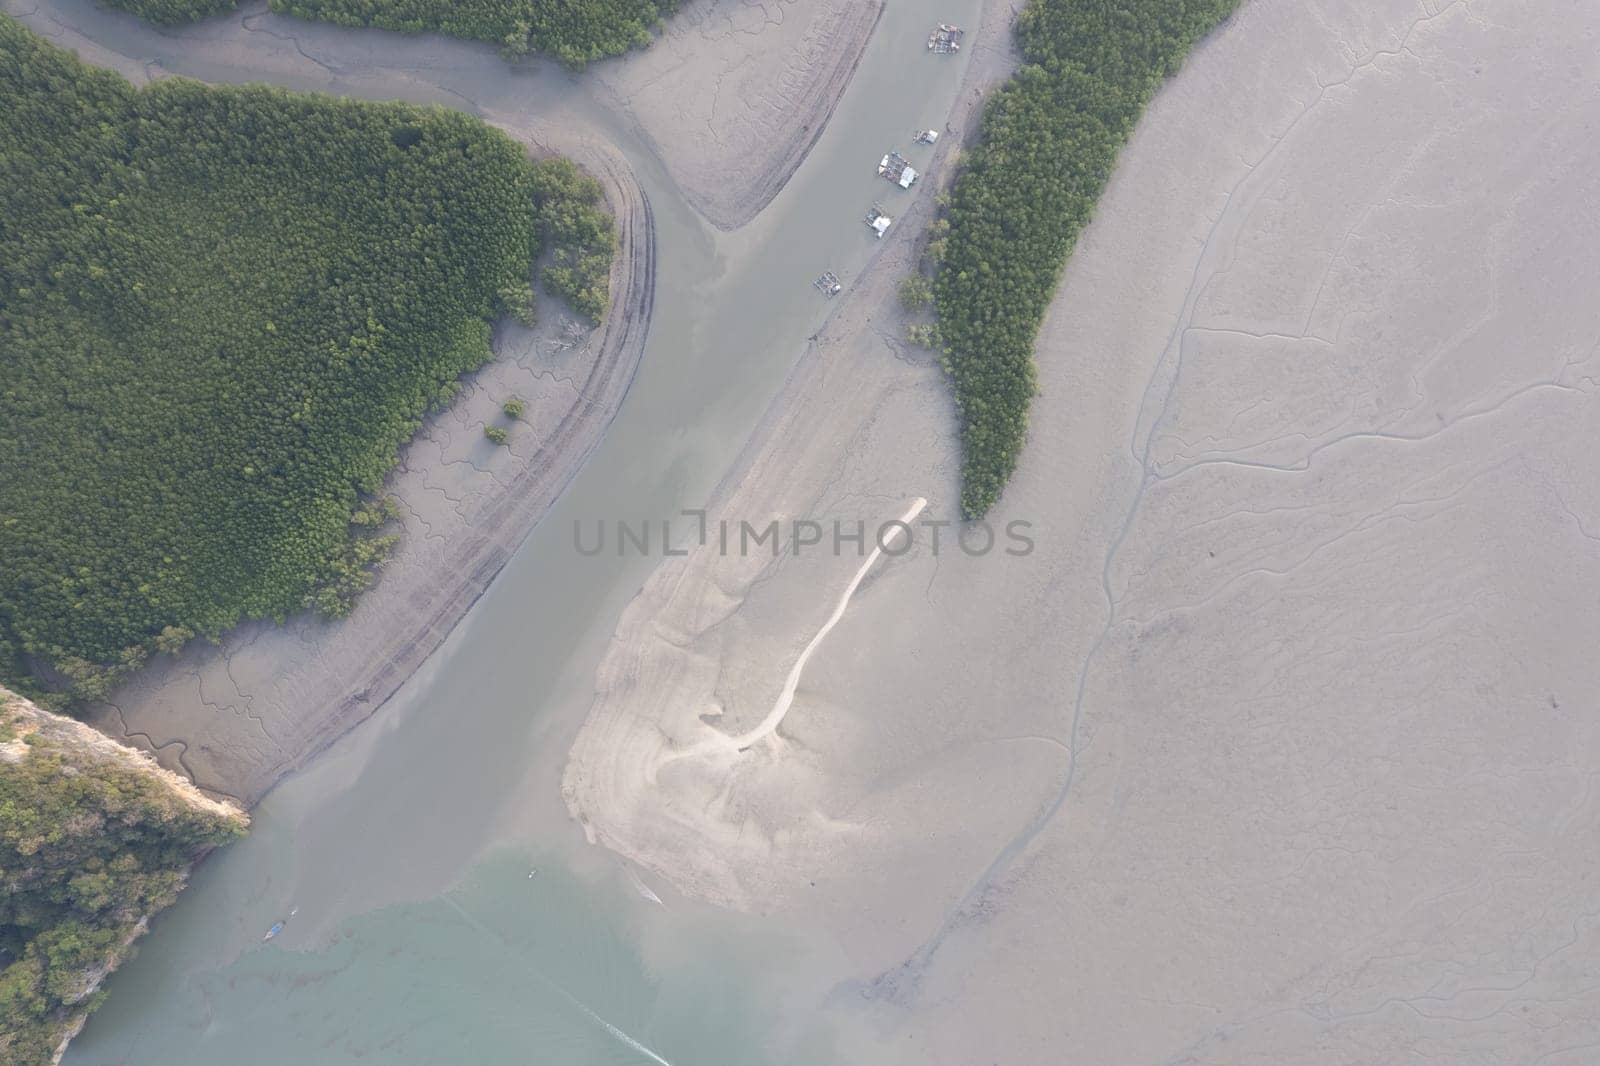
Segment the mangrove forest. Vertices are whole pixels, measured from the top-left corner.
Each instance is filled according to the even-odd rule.
[[[1020,458],[1026,435],[1028,409],[1036,388],[1032,345],[1068,257],[1110,175],[1119,150],[1162,81],[1179,68],[1191,45],[1231,13],[1239,0],[1032,0],[1019,16],[1015,30],[1024,61],[1021,69],[986,104],[980,135],[952,189],[934,291],[940,337],[960,419],[963,450],[962,512],[969,518],[982,517],[996,501]]]
[[[215,639],[245,616],[280,618],[309,607],[340,614],[389,551],[374,494],[427,410],[452,398],[460,376],[489,360],[491,323],[505,312],[531,318],[531,279],[542,250],[546,280],[590,316],[604,311],[614,235],[597,185],[565,160],[531,161],[521,144],[459,111],[167,79],[137,90],[116,73],[88,67],[3,15],[0,22],[0,374],[0,678],[20,687],[99,699],[122,673],[197,636]]]

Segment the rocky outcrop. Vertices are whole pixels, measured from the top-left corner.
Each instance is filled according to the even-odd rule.
[[[149,755],[121,744],[80,722],[47,711],[0,687],[0,987],[0,1060],[18,1065],[58,1061],[96,1003],[96,993],[107,974],[127,958],[153,913],[175,900],[193,862],[211,848],[244,834],[248,816],[233,804],[208,797],[183,777],[159,766]]]

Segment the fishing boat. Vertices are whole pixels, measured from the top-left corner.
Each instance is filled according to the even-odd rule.
[[[917,171],[910,165],[908,160],[896,151],[884,155],[878,165],[878,174],[893,183],[904,189],[909,189],[918,177]]]
[[[280,934],[283,930],[287,921],[295,916],[298,912],[298,906],[294,906],[288,913],[287,917],[274,923],[266,932],[262,938],[263,942],[270,941]]]
[[[955,25],[941,23],[929,36],[927,44],[928,50],[936,54],[953,54],[960,51],[960,41],[965,31]]]
[[[882,211],[881,205],[874,204],[865,217],[865,222],[874,232],[875,236],[881,239],[894,220]]]

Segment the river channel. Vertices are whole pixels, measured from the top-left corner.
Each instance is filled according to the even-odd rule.
[[[599,101],[592,80],[541,61],[511,66],[485,46],[296,22],[259,8],[169,33],[75,0],[29,6],[7,0],[4,8],[65,45],[137,77],[152,68],[217,82],[267,81],[290,88],[459,106],[488,115],[532,115],[609,140],[627,157],[654,209],[658,269],[653,318],[639,374],[608,435],[555,506],[438,653],[374,717],[268,795],[255,811],[252,836],[206,861],[176,906],[158,918],[135,959],[108,981],[109,999],[70,1048],[67,1063],[388,1063],[739,1064],[837,1061],[838,1024],[821,1005],[842,978],[840,949],[821,935],[687,902],[586,842],[560,801],[560,769],[589,702],[595,666],[621,610],[659,560],[638,554],[585,557],[574,548],[575,522],[659,520],[705,503],[832,308],[809,283],[830,267],[849,281],[868,269],[877,246],[861,215],[884,191],[872,165],[912,128],[941,126],[955,99],[965,60],[925,62],[923,39],[930,20],[975,18],[977,2],[890,4],[829,126],[789,184],[752,224],[723,234],[698,217],[638,137]],[[292,912],[282,936],[263,945],[261,931]],[[311,62],[285,62],[288,44]]]

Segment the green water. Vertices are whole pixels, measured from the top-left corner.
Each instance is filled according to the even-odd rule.
[[[723,924],[694,929],[691,943],[652,943],[653,959],[640,943],[649,937],[615,887],[598,891],[558,868],[545,867],[530,881],[526,858],[500,852],[477,866],[462,885],[428,902],[388,907],[342,921],[314,951],[264,945],[227,966],[173,982],[156,973],[170,929],[153,937],[138,976],[164,985],[157,1024],[139,1017],[135,997],[117,994],[72,1051],[72,1062],[395,1063],[567,1063],[576,1066],[623,1066],[636,1063],[826,1062],[832,1050],[826,1032],[787,1032],[776,987],[758,1004],[744,983],[759,963],[747,941]],[[782,1033],[786,1047],[773,1047],[774,1033]]]

